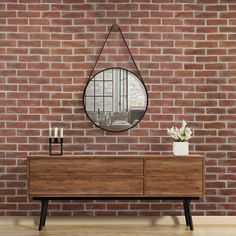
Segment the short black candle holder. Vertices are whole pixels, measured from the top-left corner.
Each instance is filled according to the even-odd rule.
[[[63,155],[63,138],[51,138],[50,136],[49,141],[49,155]],[[53,146],[55,146],[56,144],[57,146],[60,145],[60,152],[53,151]]]

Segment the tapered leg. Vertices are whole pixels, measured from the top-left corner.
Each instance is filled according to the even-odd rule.
[[[190,229],[192,232],[194,230],[193,225],[193,223],[192,218],[190,205],[191,201],[190,200],[186,200],[187,211],[188,213],[188,217]]]
[[[186,201],[187,200],[183,200],[184,212],[185,216],[186,226],[189,226],[189,219],[187,210]]]
[[[48,201],[50,200],[45,200],[44,207],[44,213],[42,225],[45,226],[47,214],[48,206]]]
[[[38,230],[41,231],[42,230],[43,222],[45,207],[45,200],[41,200],[41,211],[39,225]]]

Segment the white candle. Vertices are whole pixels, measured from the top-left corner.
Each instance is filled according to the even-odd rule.
[[[58,128],[56,126],[55,131],[55,136],[53,137],[57,138],[58,136]]]
[[[50,126],[49,133],[49,137],[53,136],[52,135],[52,128]]]
[[[61,128],[60,131],[60,137],[63,138],[63,128]]]

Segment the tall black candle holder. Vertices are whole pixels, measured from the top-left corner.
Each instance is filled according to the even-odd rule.
[[[50,137],[49,140],[49,155],[63,155],[63,138],[54,138]],[[60,145],[60,152],[54,152],[53,150],[53,146],[55,146],[56,145]]]

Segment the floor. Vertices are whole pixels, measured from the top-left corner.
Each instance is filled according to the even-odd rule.
[[[195,226],[195,231],[191,231],[187,230],[185,226],[162,226],[158,225],[154,226],[148,226],[144,225],[140,226],[134,225],[123,225],[91,226],[77,226],[79,225],[70,226],[66,225],[66,226],[61,225],[59,226],[51,225],[53,226],[48,225],[43,231],[39,232],[36,227],[24,225],[17,225],[13,226],[7,225],[6,226],[0,225],[0,235],[5,236],[61,236],[59,235],[66,236],[191,236],[205,236],[209,235],[220,236],[236,236],[236,226],[219,226],[207,225],[201,226],[199,225]]]

